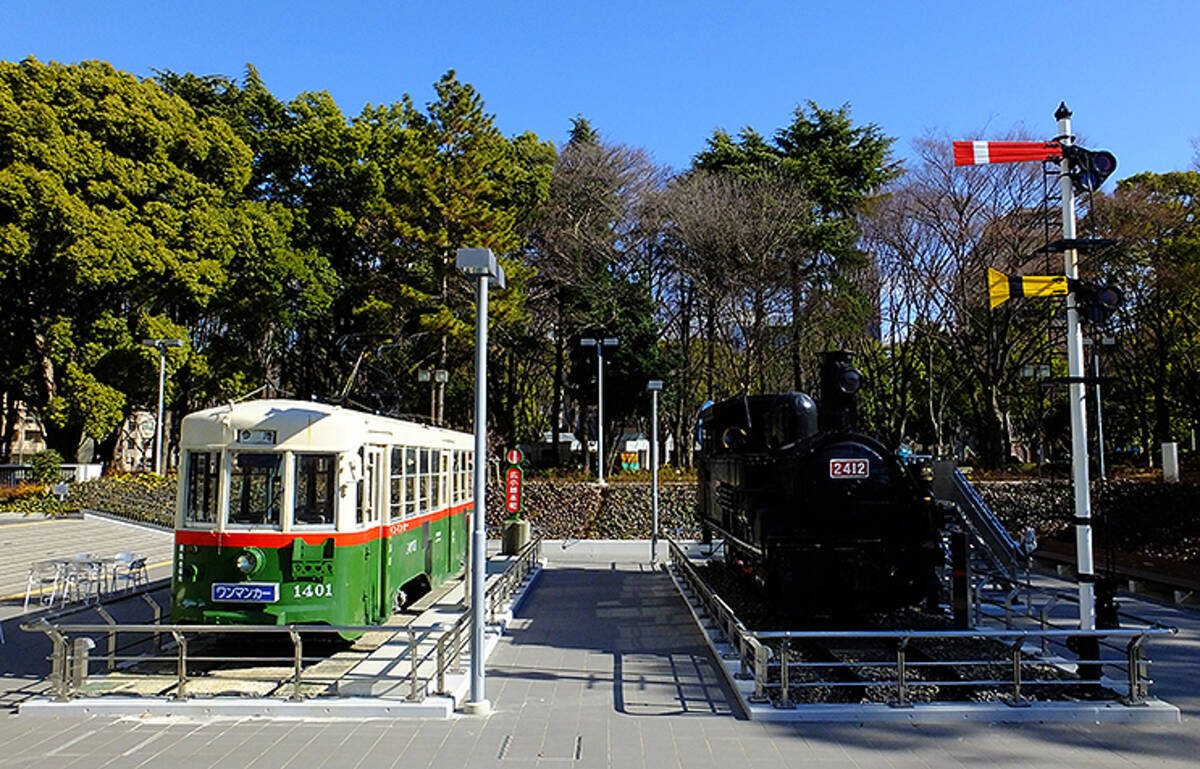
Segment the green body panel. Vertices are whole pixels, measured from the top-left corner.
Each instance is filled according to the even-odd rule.
[[[337,546],[332,535],[315,544],[307,544],[303,539],[280,537],[278,547],[230,545],[216,546],[175,544],[171,595],[171,618],[174,623],[224,624],[301,624],[360,625],[381,623],[391,615],[402,586],[423,576],[433,588],[461,570],[465,561],[467,515],[460,514],[441,518],[387,538],[377,537],[360,544]],[[278,601],[271,603],[217,603],[212,600],[213,583],[278,583]],[[237,557],[250,550],[260,559],[260,567],[247,576],[236,567]]]

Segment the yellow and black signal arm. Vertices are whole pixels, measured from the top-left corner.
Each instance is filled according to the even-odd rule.
[[[1071,291],[1068,278],[1064,275],[1050,276],[1011,276],[988,267],[988,283],[990,306],[994,308],[1011,298],[1022,297],[1034,297],[1066,295]]]

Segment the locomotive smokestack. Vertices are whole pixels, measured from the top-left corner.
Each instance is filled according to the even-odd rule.
[[[862,385],[862,374],[852,364],[853,352],[840,350],[821,352],[821,380],[820,399],[818,411],[819,427],[820,431],[847,430],[857,429],[856,394]]]

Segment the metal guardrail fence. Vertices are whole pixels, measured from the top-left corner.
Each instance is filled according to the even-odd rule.
[[[488,624],[495,624],[497,613],[528,577],[542,558],[542,535],[538,534],[528,543],[500,577],[489,587],[485,597],[485,610]],[[446,672],[463,673],[461,661],[462,654],[469,640],[470,615],[464,612],[449,630],[441,634],[436,645],[436,694],[447,695]]]
[[[0,464],[0,486],[16,486],[22,483],[34,483],[33,478],[34,471],[32,465],[24,464]],[[60,481],[65,483],[95,479],[101,476],[102,464],[62,464],[60,468]]]
[[[23,631],[44,633],[52,640],[51,669],[48,678],[55,701],[68,701],[79,696],[86,685],[91,665],[102,661],[110,671],[122,666],[151,663],[170,663],[175,667],[172,699],[189,699],[189,663],[284,663],[291,668],[291,675],[276,683],[291,692],[286,699],[299,702],[314,695],[305,692],[305,663],[320,661],[326,657],[304,656],[304,635],[355,634],[388,632],[407,635],[409,664],[407,701],[424,701],[429,678],[437,680],[435,694],[447,694],[446,673],[461,671],[461,657],[469,636],[470,615],[464,612],[448,631],[439,626],[410,626],[395,628],[377,625],[209,625],[145,623],[117,623],[101,607],[97,607],[106,624],[50,622],[44,618],[20,626]],[[233,655],[189,654],[189,644],[197,639],[231,636],[261,637],[287,635],[292,644],[292,654],[287,657]],[[540,536],[529,543],[487,589],[485,603],[488,623],[494,623],[499,612],[540,561],[542,544]],[[420,654],[418,633],[425,637],[440,632],[435,643],[437,665],[431,677],[421,678],[417,668],[429,656]],[[151,643],[160,651],[162,636],[170,636],[175,646],[173,654],[123,653],[117,639],[120,634],[144,636],[124,645],[126,651]],[[107,636],[107,652],[102,656],[88,654],[97,645],[94,636]]]
[[[749,701],[793,708],[795,691],[805,688],[890,687],[892,706],[912,705],[912,688],[919,685],[945,687],[1011,687],[1010,705],[1026,704],[1025,689],[1050,686],[1108,686],[1113,674],[1124,681],[1124,704],[1135,705],[1146,702],[1152,682],[1143,647],[1150,638],[1177,633],[1177,628],[1158,626],[1087,631],[1052,626],[1047,616],[1054,603],[1067,596],[1050,596],[1050,601],[1035,613],[1031,604],[1019,613],[1010,604],[1004,618],[1009,627],[962,630],[790,631],[751,631],[739,620],[728,604],[705,584],[688,557],[674,540],[668,540],[670,565],[717,629],[719,639],[733,648],[727,659],[739,661],[738,679],[753,681],[754,692]],[[1087,665],[1106,675],[1080,680],[1051,676],[1048,672],[1060,670],[1051,661],[1026,656],[1032,642],[1046,655],[1053,644],[1064,644],[1070,639],[1095,639],[1097,649],[1113,650],[1121,656],[1117,659],[1103,657],[1075,660],[1082,671]],[[886,660],[805,661],[793,646],[817,640],[875,641],[890,645],[894,656]],[[941,641],[952,647],[958,638],[983,642],[969,645],[967,658],[941,658],[931,661],[913,653],[919,642]],[[864,679],[852,681],[829,680],[796,680],[796,676],[814,670],[864,672]],[[932,680],[916,677],[914,671],[940,672],[948,667],[980,674],[952,680]],[[1022,616],[1039,623],[1038,627],[1018,628],[1014,624]],[[991,648],[997,651],[996,657],[978,658]]]

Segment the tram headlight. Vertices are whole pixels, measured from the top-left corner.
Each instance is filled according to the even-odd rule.
[[[253,549],[247,549],[238,555],[236,559],[235,564],[239,571],[248,576],[252,575],[258,571],[262,564],[263,559],[260,553]]]

